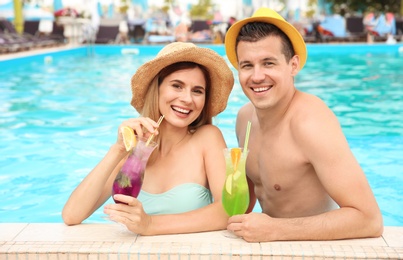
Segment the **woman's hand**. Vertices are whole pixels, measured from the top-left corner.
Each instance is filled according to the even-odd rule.
[[[135,198],[130,196],[119,194],[115,194],[114,197],[115,200],[122,202],[122,203],[113,204],[109,204],[104,207],[104,213],[108,215],[112,221],[124,224],[129,230],[137,234],[146,235],[151,223],[151,216],[145,213],[141,202]]]
[[[118,132],[117,143],[122,150],[126,151],[123,141],[123,139],[121,131],[122,127],[127,126],[133,129],[134,130],[134,134],[138,136],[139,137],[145,137],[147,138],[152,134],[158,135],[158,129],[157,131],[158,126],[157,122],[147,117],[140,117],[138,118],[131,118],[125,121],[124,120],[120,126],[119,125]]]

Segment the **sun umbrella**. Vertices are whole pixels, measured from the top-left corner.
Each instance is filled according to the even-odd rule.
[[[40,7],[35,5],[25,4],[23,10],[24,20],[54,20],[54,18],[53,13]]]

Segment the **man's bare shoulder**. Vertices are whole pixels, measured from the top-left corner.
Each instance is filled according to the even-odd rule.
[[[242,119],[247,118],[251,116],[254,110],[254,107],[252,103],[250,102],[248,102],[241,107],[238,112],[238,119]]]
[[[291,117],[292,122],[298,125],[302,122],[319,122],[324,119],[335,118],[335,115],[323,100],[316,96],[308,93],[301,92],[299,91],[293,105]]]
[[[298,98],[295,103],[293,108],[293,112],[290,119],[290,129],[296,140],[303,140],[307,141],[311,139],[318,139],[319,136],[323,136],[329,134],[333,134],[336,132],[340,135],[340,125],[336,116],[326,103],[319,98],[313,95],[301,92],[299,92]]]
[[[248,121],[251,121],[252,119],[254,108],[253,104],[250,102],[248,103],[247,103],[240,108],[237,115],[236,124],[236,134],[238,141],[242,141],[243,140],[245,127]]]
[[[302,112],[307,110],[310,112],[309,110],[314,109],[321,108],[323,109],[328,107],[324,101],[317,96],[314,95],[309,93],[298,91],[297,94],[295,102],[297,106],[302,106],[306,108],[299,111],[303,111]]]

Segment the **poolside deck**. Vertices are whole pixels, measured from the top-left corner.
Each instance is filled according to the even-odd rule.
[[[358,239],[330,241],[301,241],[258,243],[248,243],[241,239],[234,239],[223,236],[223,231],[173,235],[151,236],[141,236],[130,232],[118,224],[83,224],[75,226],[67,226],[62,223],[0,223],[0,259],[45,259],[49,260],[76,259],[106,259],[110,260],[119,259],[240,259],[360,259],[403,259],[403,227],[385,227],[383,236],[379,238]]]
[[[71,48],[77,47],[76,45],[66,44],[67,45],[53,47],[39,48],[31,50],[15,52],[5,53],[0,53],[0,61],[6,60],[23,57],[40,54],[51,52],[55,52],[59,51],[73,49]]]

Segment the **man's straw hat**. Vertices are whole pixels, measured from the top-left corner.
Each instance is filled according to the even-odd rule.
[[[229,60],[234,67],[238,70],[238,63],[236,51],[236,40],[240,30],[245,24],[253,22],[261,22],[268,23],[272,24],[276,26],[287,35],[291,42],[293,46],[295,53],[299,56],[300,60],[300,69],[302,69],[306,62],[307,58],[307,51],[305,42],[303,38],[296,28],[285,20],[285,19],[272,9],[266,8],[260,8],[254,13],[252,17],[241,20],[232,25],[229,29],[226,35],[225,39],[225,43],[226,53]]]
[[[217,53],[211,49],[198,47],[195,44],[187,42],[175,42],[165,46],[157,55],[155,58],[139,67],[135,74],[132,76],[131,83],[132,93],[133,95],[131,103],[134,108],[140,113],[144,105],[144,102],[147,91],[151,82],[158,73],[164,68],[172,64],[179,62],[193,62],[204,66],[208,71],[211,79],[210,100],[210,106],[211,116],[215,116],[221,112],[226,108],[227,101],[234,84],[234,76],[226,61]]]

